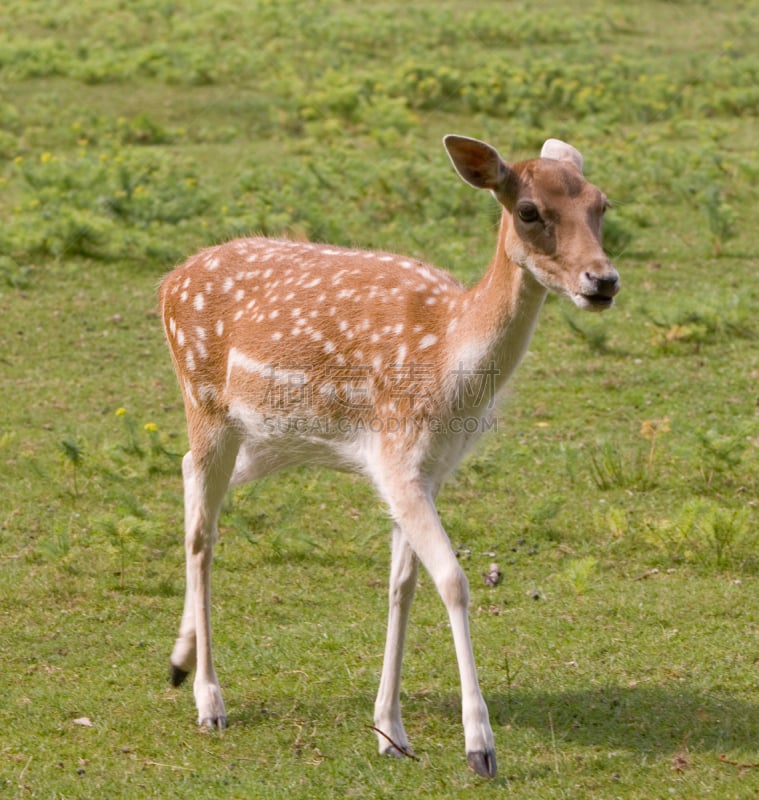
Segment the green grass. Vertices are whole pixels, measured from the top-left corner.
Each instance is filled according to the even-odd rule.
[[[759,787],[758,762],[759,510],[757,143],[759,5],[755,2],[560,4],[418,2],[99,3],[57,4],[10,0],[0,9],[0,569],[0,795],[19,798],[334,797],[695,798],[755,798]],[[500,776],[485,783],[465,769],[455,664],[445,612],[425,574],[415,603],[404,671],[404,721],[420,761],[379,759],[370,725],[382,654],[389,554],[387,515],[364,482],[349,476],[299,469],[232,492],[226,503],[214,571],[214,642],[230,723],[224,735],[197,732],[191,689],[168,687],[168,658],[181,612],[184,579],[179,458],[186,446],[182,408],[156,312],[155,290],[161,275],[192,250],[234,235],[261,231],[399,251],[425,257],[470,282],[483,272],[495,243],[495,204],[457,181],[439,142],[446,131],[487,138],[513,159],[534,156],[547,136],[564,137],[584,152],[588,176],[612,198],[606,242],[624,281],[617,307],[600,318],[551,299],[498,424],[440,494],[439,510],[471,581],[474,648],[495,731]],[[504,574],[495,588],[481,578],[494,561]]]

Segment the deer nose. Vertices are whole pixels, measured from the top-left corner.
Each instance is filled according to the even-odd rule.
[[[620,286],[619,276],[615,269],[608,269],[603,274],[596,274],[586,271],[584,276],[588,286],[591,287],[591,293],[605,297],[612,298],[619,292]]]

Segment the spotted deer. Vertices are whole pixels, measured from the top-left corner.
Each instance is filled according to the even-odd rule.
[[[393,517],[387,638],[374,718],[380,752],[396,755],[411,753],[400,712],[400,676],[405,634],[420,562],[430,574],[448,612],[460,674],[465,745],[469,766],[483,777],[496,775],[494,740],[474,661],[468,622],[469,585],[435,509],[435,499],[443,481],[481,433],[492,426],[498,397],[525,352],[548,290],[568,296],[578,307],[597,311],[611,307],[620,281],[601,244],[602,217],[609,203],[602,192],[583,178],[581,153],[566,143],[550,138],[538,158],[509,165],[490,144],[450,134],[443,144],[463,181],[491,192],[503,208],[494,257],[481,282],[468,290],[445,272],[414,259],[388,253],[266,238],[243,238],[200,251],[164,278],[160,290],[161,312],[186,411],[190,448],[182,462],[185,502],[186,596],[179,634],[171,656],[172,681],[177,686],[195,669],[194,692],[200,726],[223,728],[227,718],[212,658],[210,616],[210,570],[220,507],[227,488],[293,465],[312,464],[363,473],[374,485]]]

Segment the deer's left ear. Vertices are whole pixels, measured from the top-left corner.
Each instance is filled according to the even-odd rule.
[[[493,147],[486,143],[476,139],[455,135],[446,135],[443,140],[444,145],[454,167],[463,180],[476,188],[485,189],[497,192],[504,190],[512,175],[512,171]]]
[[[540,156],[544,158],[570,162],[582,173],[583,171],[583,157],[577,149],[570,145],[560,140],[551,138],[547,140],[543,145]]]

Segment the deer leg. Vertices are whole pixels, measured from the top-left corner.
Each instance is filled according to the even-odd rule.
[[[196,667],[194,693],[198,714],[198,721],[201,726],[224,728],[226,721],[225,710],[212,658],[210,615],[210,573],[219,513],[240,443],[230,435],[221,435],[211,451],[207,451],[204,457],[195,459],[190,452],[183,458],[183,471],[185,495],[185,513],[186,587],[185,604],[179,633],[171,657],[171,681],[176,685],[182,682],[192,668]]]
[[[392,513],[405,539],[429,573],[446,607],[450,621],[460,675],[462,699],[462,717],[468,763],[475,772],[485,777],[493,777],[496,772],[494,741],[487,708],[480,690],[470,637],[468,619],[469,592],[467,579],[460,566],[435,509],[431,492],[417,481],[411,480],[401,481],[397,475],[392,477],[392,483],[383,486]]]
[[[174,686],[180,686],[195,667],[196,659],[195,612],[194,601],[194,572],[191,568],[191,560],[186,557],[186,578],[184,608],[178,636],[175,643],[170,660],[171,672],[171,681]],[[187,511],[195,501],[195,489],[193,461],[191,452],[187,452],[183,458],[182,465],[185,499],[186,517],[189,521],[189,515]]]
[[[400,687],[401,669],[408,618],[415,591],[418,572],[418,560],[397,525],[393,529],[391,569],[389,587],[389,614],[385,650],[380,684],[375,704],[374,720],[378,733],[380,753],[397,756],[409,751],[409,743],[402,723],[400,707]]]

